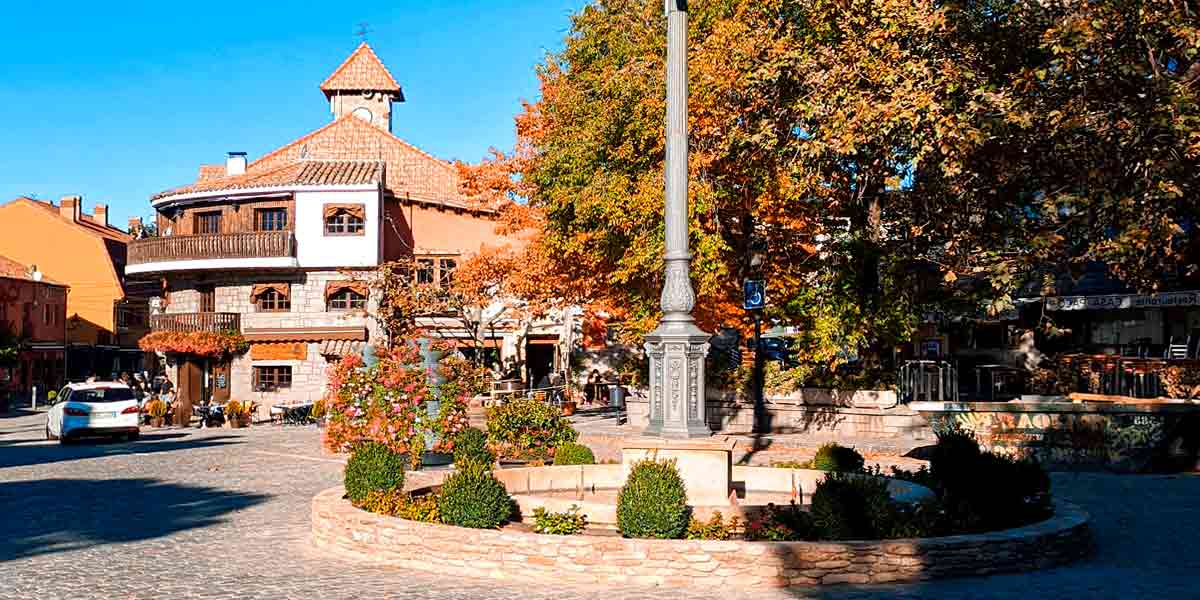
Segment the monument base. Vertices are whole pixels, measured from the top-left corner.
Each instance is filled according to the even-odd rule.
[[[732,454],[736,441],[727,437],[710,438],[703,440],[683,440],[644,437],[626,440],[622,445],[623,478],[627,479],[634,463],[641,460],[673,460],[687,489],[688,503],[692,505],[726,505],[731,503]]]
[[[643,433],[646,437],[663,438],[704,438],[713,435],[705,419],[705,361],[711,336],[698,328],[690,319],[664,320],[655,331],[646,336],[645,348],[650,362],[650,411],[648,424]]]

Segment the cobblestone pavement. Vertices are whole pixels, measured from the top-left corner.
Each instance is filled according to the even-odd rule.
[[[40,414],[0,417],[0,599],[107,598],[235,599],[252,598],[383,598],[569,600],[578,598],[683,600],[714,597],[756,599],[809,598],[1200,598],[1200,588],[1193,579],[1200,570],[1200,476],[1120,476],[1093,474],[1059,474],[1053,479],[1059,496],[1084,506],[1093,514],[1098,548],[1092,560],[1047,572],[889,586],[772,591],[742,594],[725,590],[603,589],[561,585],[553,581],[530,584],[443,577],[345,562],[324,556],[307,546],[309,501],[316,492],[339,482],[341,462],[319,454],[316,428],[263,426],[244,430],[147,430],[141,442],[62,445],[41,441],[44,417]]]

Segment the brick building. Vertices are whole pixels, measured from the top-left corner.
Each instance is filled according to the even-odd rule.
[[[35,266],[27,266],[0,255],[0,405],[9,395],[26,397],[36,386],[41,396],[46,391],[59,389],[64,383],[67,333],[67,317],[68,287],[48,278]]]
[[[363,43],[319,86],[332,113],[332,122],[252,161],[242,153],[230,153],[224,165],[201,165],[195,182],[156,194],[151,200],[161,236],[136,240],[130,245],[128,273],[161,283],[162,293],[150,322],[152,332],[237,331],[251,344],[248,352],[225,359],[177,354],[167,355],[169,375],[189,401],[255,400],[266,410],[273,404],[311,402],[322,395],[329,363],[378,340],[380,333],[365,311],[369,292],[353,280],[386,262],[410,256],[448,275],[463,257],[489,245],[499,245],[493,213],[477,208],[460,193],[457,169],[400,139],[391,132],[393,103],[405,100],[399,85],[367,44]]]

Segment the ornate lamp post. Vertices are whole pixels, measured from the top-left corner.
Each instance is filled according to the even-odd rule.
[[[661,297],[661,305],[664,315],[657,329],[647,336],[645,347],[650,359],[650,422],[643,433],[650,436],[681,438],[711,436],[706,420],[705,393],[705,362],[710,336],[697,327],[691,314],[696,300],[689,276],[690,259],[688,229],[687,34],[687,0],[666,0],[666,13],[668,22],[667,81],[667,133],[665,177],[665,282]]]

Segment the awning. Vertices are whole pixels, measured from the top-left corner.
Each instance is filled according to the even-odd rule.
[[[325,296],[327,299],[339,291],[346,289],[350,290],[364,297],[368,296],[368,284],[362,281],[346,280],[330,281],[326,283]]]
[[[365,345],[364,341],[342,340],[327,340],[322,342],[319,351],[320,355],[328,357],[343,357],[351,355],[360,355]]]
[[[360,220],[365,220],[365,204],[324,204],[323,218],[327,220],[335,216],[340,213],[354,217]]]
[[[290,285],[287,283],[265,283],[263,284],[257,284],[252,287],[251,296],[251,302],[252,302],[268,290],[274,290],[285,298],[290,298]]]
[[[309,341],[344,340],[353,341],[367,341],[367,331],[365,326],[350,327],[322,327],[300,328],[247,328],[243,330],[242,335],[245,340],[249,342]]]
[[[1049,311],[1069,311],[1102,310],[1191,307],[1200,306],[1200,291],[1181,291],[1147,295],[1125,294],[1049,297],[1045,298],[1045,308]]]
[[[560,341],[558,335],[530,335],[527,339],[527,345],[557,345]]]

